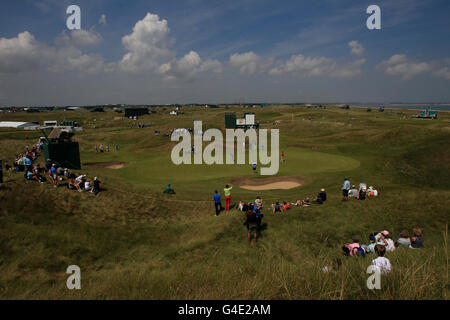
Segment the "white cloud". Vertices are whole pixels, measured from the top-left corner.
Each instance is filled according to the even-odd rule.
[[[72,38],[75,45],[84,46],[90,46],[99,44],[103,39],[102,38],[97,32],[80,29],[81,30],[73,30],[70,32]]]
[[[94,46],[100,44],[103,40],[100,34],[93,30],[87,30],[81,29],[79,30],[72,30],[67,32],[64,29],[55,39],[55,44],[58,46],[74,46],[85,47]]]
[[[323,57],[307,57],[301,54],[295,55],[286,61],[279,62],[278,65],[270,70],[268,74],[275,75],[288,75],[296,77],[316,77],[320,76],[342,78],[351,78],[361,73],[361,66],[365,63],[365,59],[362,58],[354,61],[347,62],[345,61],[341,62],[334,59]]]
[[[101,14],[100,18],[98,22],[99,25],[107,25],[106,15],[105,14]]]
[[[348,44],[351,50],[351,54],[356,55],[361,55],[363,54],[365,50],[364,46],[357,41],[355,40],[351,41]]]
[[[56,50],[55,55],[55,59],[49,69],[53,72],[62,73],[68,71],[76,71],[88,74],[98,74],[104,70],[104,62],[103,57],[99,54],[84,54],[78,49],[72,46],[68,47],[64,47]]]
[[[447,80],[450,80],[450,67],[443,67],[439,69],[434,71],[433,74],[433,76],[439,77],[443,78]]]
[[[229,61],[231,66],[239,68],[240,74],[245,75],[252,75],[264,73],[268,71],[270,67],[273,63],[273,58],[265,59],[262,58],[258,55],[251,51],[246,53],[240,54],[236,53],[230,56]]]
[[[432,67],[430,63],[426,62],[419,62],[413,61],[404,54],[397,54],[386,60],[382,61],[376,68],[382,70],[386,74],[396,76],[402,76],[402,78],[406,80],[418,75],[426,72],[431,71]]]
[[[136,23],[131,34],[127,35],[122,38],[122,43],[128,51],[118,64],[120,70],[127,72],[134,73],[157,70],[163,64],[172,60],[175,54],[168,49],[172,42],[169,36],[170,29],[166,20],[159,20],[159,15],[148,13],[144,18]]]
[[[50,56],[52,55],[52,51],[47,47],[38,42],[32,34],[27,31],[25,31],[12,38],[0,38],[0,72],[11,73],[34,70],[40,67],[49,61]]]
[[[178,60],[174,59],[170,62],[163,64],[159,67],[158,72],[162,74],[166,74],[166,79],[172,80],[181,78],[184,79],[191,79],[200,72],[212,71],[216,73],[222,73],[222,65],[219,61],[215,60],[210,60],[202,61],[202,60],[198,53],[194,51],[191,51],[182,58]]]
[[[8,39],[4,38],[0,38],[0,72],[7,73],[17,73],[31,71],[38,69],[46,69],[53,72],[76,71],[84,73],[97,73],[103,71],[103,57],[99,54],[84,54],[72,45],[68,44],[63,40],[67,35],[63,34],[57,39],[58,47],[51,47],[37,41],[33,35],[26,30],[14,38]]]

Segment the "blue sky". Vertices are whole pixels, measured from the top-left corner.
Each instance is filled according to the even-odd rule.
[[[2,0],[0,7],[0,105],[21,104],[43,105],[52,104],[234,102],[238,101],[335,102],[450,101],[450,0],[412,0],[381,1],[349,0],[291,1],[248,0],[234,1],[198,0],[176,1],[141,1],[105,0],[83,1],[48,0],[36,1],[28,0],[16,1]],[[71,31],[66,28],[66,8],[73,3],[81,8],[82,31]],[[366,26],[366,7],[376,3],[381,9],[381,30],[368,30]],[[106,18],[99,23],[102,14]]]

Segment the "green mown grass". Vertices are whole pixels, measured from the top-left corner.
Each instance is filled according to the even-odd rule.
[[[234,187],[231,202],[253,200],[258,194],[264,198],[266,207],[276,200],[296,200],[314,196],[321,187],[327,188],[329,200],[324,205],[290,209],[287,215],[275,215],[264,209],[266,225],[255,247],[247,245],[243,214],[235,210],[215,218],[211,199],[213,191],[238,178],[254,176],[249,165],[216,166],[196,165],[175,167],[170,161],[170,151],[175,143],[152,132],[157,128],[163,132],[180,127],[192,127],[192,119],[203,119],[203,128],[224,128],[224,112],[235,111],[241,116],[245,109],[185,109],[182,115],[173,117],[158,109],[158,113],[143,117],[137,122],[154,124],[151,128],[129,129],[130,119],[113,120],[120,115],[110,111],[98,115],[84,111],[29,114],[1,114],[0,120],[77,120],[85,130],[73,138],[80,143],[82,163],[120,161],[130,162],[128,166],[117,170],[85,165],[82,172],[102,178],[105,191],[96,196],[24,181],[21,174],[5,173],[5,185],[0,190],[0,299],[449,299],[448,265],[449,173],[450,136],[449,115],[441,111],[439,120],[425,121],[409,118],[411,111],[387,110],[383,113],[367,112],[363,109],[342,110],[330,107],[325,110],[281,106],[254,110],[263,128],[271,128],[273,120],[280,120],[280,147],[286,154],[286,164],[281,164],[278,176],[299,175],[304,177],[305,185],[294,189],[255,192]],[[425,248],[421,250],[401,249],[386,254],[394,267],[390,274],[382,277],[382,289],[373,291],[366,288],[366,269],[373,257],[345,259],[338,251],[356,233],[364,239],[375,230],[388,229],[395,238],[405,228],[410,230],[419,226],[424,232]],[[340,188],[345,175],[355,184],[363,181],[378,188],[380,197],[364,201],[341,202]],[[11,161],[27,144],[24,131],[1,129],[0,134],[0,159]],[[71,291],[66,288],[66,267],[72,264],[80,265],[82,289]],[[101,154],[94,151],[94,146],[101,143],[120,146],[120,151]],[[323,273],[322,269],[336,258],[342,259],[342,268],[337,272]],[[163,195],[161,189],[170,182],[178,194],[171,196]],[[29,131],[32,142],[43,134]]]

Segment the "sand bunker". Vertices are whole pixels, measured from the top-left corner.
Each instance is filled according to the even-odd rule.
[[[129,162],[96,162],[94,163],[86,163],[83,165],[88,166],[99,166],[111,169],[119,169],[124,167],[129,164],[127,163]]]
[[[298,176],[283,176],[279,177],[275,177],[258,179],[241,179],[234,181],[239,187],[244,189],[256,191],[265,190],[272,190],[281,189],[285,190],[294,188],[298,187],[302,185],[304,180]]]

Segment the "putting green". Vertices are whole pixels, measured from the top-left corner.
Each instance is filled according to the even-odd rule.
[[[259,167],[257,174],[253,174],[250,164],[240,165],[193,165],[182,164],[177,166],[172,163],[169,152],[164,153],[150,154],[146,160],[132,161],[128,166],[114,171],[120,177],[134,183],[138,183],[160,188],[168,183],[175,185],[179,188],[211,188],[206,184],[218,181],[229,181],[235,177],[253,177],[257,178],[264,177],[259,174]],[[350,170],[356,168],[360,165],[359,161],[349,157],[323,152],[304,149],[291,148],[293,149],[285,149],[286,155],[286,163],[280,163],[278,175],[306,175],[325,172],[334,172]]]

